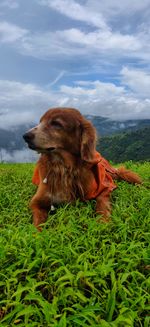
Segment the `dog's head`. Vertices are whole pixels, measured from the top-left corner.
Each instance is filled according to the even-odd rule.
[[[24,139],[28,144],[29,148],[37,151],[42,153],[57,152],[62,149],[71,153],[76,156],[80,156],[82,160],[89,161],[93,159],[95,148],[96,137],[96,133],[95,129],[91,123],[82,116],[78,110],[70,108],[55,108],[47,111],[42,117],[39,124],[33,128],[23,135]]]

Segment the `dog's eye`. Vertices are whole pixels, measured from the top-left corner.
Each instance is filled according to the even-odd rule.
[[[56,128],[62,128],[63,127],[61,123],[61,122],[54,120],[56,121],[51,121],[51,126],[55,127]]]

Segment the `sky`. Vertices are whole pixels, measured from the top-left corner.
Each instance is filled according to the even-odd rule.
[[[150,0],[129,0],[123,1],[113,0],[0,0],[0,128],[13,129],[20,125],[37,123],[44,112],[49,108],[59,106],[74,107],[78,109],[84,114],[96,115],[116,120],[139,119],[146,119],[150,117]]]

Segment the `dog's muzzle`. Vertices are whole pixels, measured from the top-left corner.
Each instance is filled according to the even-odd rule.
[[[23,137],[26,143],[28,143],[28,146],[33,149],[35,148],[35,146],[33,142],[35,136],[32,132],[28,132],[24,134]]]

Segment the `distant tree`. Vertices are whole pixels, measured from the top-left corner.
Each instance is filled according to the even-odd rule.
[[[98,151],[109,160],[111,160],[114,162],[122,162],[130,160],[137,161],[141,161],[150,160],[150,145],[149,147],[150,139],[150,127],[145,127],[145,128],[130,132],[118,134],[111,136],[104,137],[99,140],[97,146]]]

